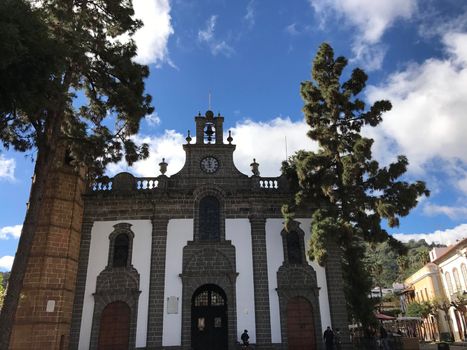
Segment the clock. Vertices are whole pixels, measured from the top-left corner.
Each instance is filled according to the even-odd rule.
[[[205,172],[206,173],[210,174],[214,173],[218,170],[219,166],[219,161],[215,158],[211,156],[209,156],[204,158],[203,158],[200,163],[201,170]]]

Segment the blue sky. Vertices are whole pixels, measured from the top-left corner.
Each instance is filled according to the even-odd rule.
[[[384,116],[384,122],[376,129],[364,130],[365,134],[375,139],[374,156],[384,165],[400,154],[408,155],[410,165],[407,180],[425,180],[432,193],[407,217],[402,219],[400,227],[390,231],[401,239],[419,238],[450,244],[467,234],[467,3],[456,0],[316,0],[272,1],[246,0],[230,1],[134,0],[136,16],[142,19],[144,26],[136,35],[139,62],[150,65],[151,75],[147,81],[147,90],[154,98],[155,113],[143,121],[140,133],[135,139],[151,143],[150,159],[138,163],[131,169],[124,164],[111,165],[108,170],[110,176],[120,171],[130,171],[138,176],[158,176],[158,164],[164,156],[169,164],[169,174],[175,173],[183,166],[184,154],[181,147],[188,129],[194,130],[193,116],[208,109],[208,94],[212,96],[212,110],[225,116],[225,129],[231,130],[237,147],[235,159],[240,170],[249,174],[249,165],[254,157],[260,164],[261,176],[278,176],[281,161],[286,157],[285,138],[288,155],[301,148],[311,149],[315,147],[305,136],[306,130],[301,109],[303,104],[299,95],[300,81],[310,79],[311,62],[320,43],[327,40],[338,55],[349,57],[349,69],[361,66],[370,76],[364,98],[369,102],[384,98],[392,100],[393,110]],[[7,270],[11,265],[24,215],[32,173],[34,152],[22,154],[0,149],[0,191],[3,201],[0,217],[0,269]]]

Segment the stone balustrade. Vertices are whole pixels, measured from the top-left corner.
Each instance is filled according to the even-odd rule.
[[[279,189],[279,178],[276,177],[264,178],[263,177],[259,179],[259,187],[262,189],[270,189],[272,190],[277,189],[275,190]]]
[[[128,173],[120,173],[112,178],[107,178],[105,177],[92,182],[89,188],[89,193],[121,192],[138,191],[150,191],[167,185],[167,177],[163,175],[156,177],[135,177]],[[253,190],[280,191],[286,190],[286,185],[284,182],[285,179],[281,177],[263,177],[253,176],[248,179],[245,179],[245,187]],[[175,183],[171,186],[177,186]]]
[[[106,181],[98,180],[98,181],[91,183],[90,188],[89,188],[91,192],[98,192],[111,191],[112,189],[112,180]]]
[[[141,178],[136,178],[136,186],[137,190],[151,190],[157,187],[158,187],[159,182],[157,178],[155,177],[139,177]]]

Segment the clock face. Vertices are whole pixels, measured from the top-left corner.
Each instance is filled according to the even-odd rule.
[[[211,156],[209,156],[202,159],[200,165],[202,170],[206,173],[211,174],[217,171],[219,167],[219,163],[217,159]]]

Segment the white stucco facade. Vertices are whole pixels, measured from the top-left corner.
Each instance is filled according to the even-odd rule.
[[[451,301],[456,293],[462,293],[467,290],[467,259],[465,255],[459,254],[457,251],[455,254],[438,264],[442,273],[442,281],[449,299]],[[449,283],[446,276],[450,276],[450,281]]]
[[[227,219],[225,224],[226,240],[230,240],[235,247],[236,255],[236,270],[238,274],[236,282],[236,295],[237,325],[237,337],[239,342],[244,329],[248,330],[251,342],[255,344],[256,340],[254,291],[253,270],[251,231],[250,223],[248,219]]]
[[[271,333],[272,343],[279,343],[282,341],[281,332],[280,315],[279,298],[276,290],[277,286],[277,271],[282,264],[284,259],[282,238],[280,234],[283,228],[283,219],[266,219],[266,244],[268,263],[269,302],[270,306]]]
[[[467,291],[467,241],[454,249],[449,249],[439,260],[435,260],[438,264],[441,274],[441,278],[445,292],[449,301],[456,303],[458,295],[464,295]],[[457,313],[454,307],[451,307],[449,311],[452,326],[455,338],[458,341],[464,339],[463,321],[461,319],[461,314]]]
[[[140,287],[141,293],[139,297],[137,320],[136,339],[136,347],[142,347],[146,346],[147,325],[149,294],[149,280],[151,256],[151,240],[152,226],[149,220],[122,220],[116,221],[95,222],[92,228],[88,265],[81,323],[81,328],[79,340],[79,350],[85,350],[89,349],[94,308],[94,298],[93,294],[96,290],[96,281],[97,277],[105,268],[108,262],[109,246],[109,237],[114,229],[114,225],[124,222],[132,225],[131,229],[134,234],[132,258],[132,264],[140,275]]]
[[[140,275],[140,294],[138,306],[136,341],[137,348],[146,346],[151,248],[151,236],[152,228],[150,220],[126,220],[118,221],[95,222],[92,229],[89,257],[79,343],[79,350],[85,350],[89,346],[94,308],[94,296],[97,276],[104,270],[108,262],[109,246],[109,236],[113,231],[113,226],[121,222],[129,223],[134,234],[132,264]],[[193,219],[173,219],[168,222],[167,233],[164,296],[163,331],[163,346],[181,346],[182,307],[182,282],[180,276],[182,272],[183,248],[189,241],[193,240]],[[226,240],[230,240],[235,247],[238,276],[236,282],[237,338],[241,335],[244,329],[248,329],[251,343],[256,342],[253,266],[253,256],[250,223],[248,219],[227,219],[225,223]],[[281,343],[281,326],[278,295],[276,290],[277,286],[277,272],[284,260],[281,232],[283,228],[283,219],[266,219],[266,244],[268,267],[269,299],[272,343]],[[317,274],[321,320],[322,329],[331,324],[325,272],[324,268],[312,261],[308,261]],[[305,245],[310,238],[310,219],[298,219],[305,234]],[[168,313],[168,299],[177,300],[177,312]]]
[[[271,334],[273,343],[278,343],[282,342],[281,331],[279,300],[278,295],[276,290],[277,286],[277,272],[284,260],[284,256],[283,243],[281,233],[284,226],[284,219],[267,219],[266,224],[266,240],[268,263],[269,302],[270,306]],[[321,322],[322,329],[332,324],[331,321],[326,280],[325,269],[314,262],[308,260],[308,263],[315,269],[319,291],[319,299]],[[301,224],[300,227],[305,233],[305,248],[310,238],[310,233],[311,219],[295,219]]]
[[[182,307],[181,309],[182,293],[182,282],[180,276],[182,272],[183,252],[183,248],[189,241],[193,240],[193,219],[175,219],[169,221],[167,231],[167,238],[165,272],[164,305],[163,328],[163,346],[177,346],[181,344]],[[167,311],[167,302],[169,297],[173,297],[178,298],[178,312],[169,314]]]

